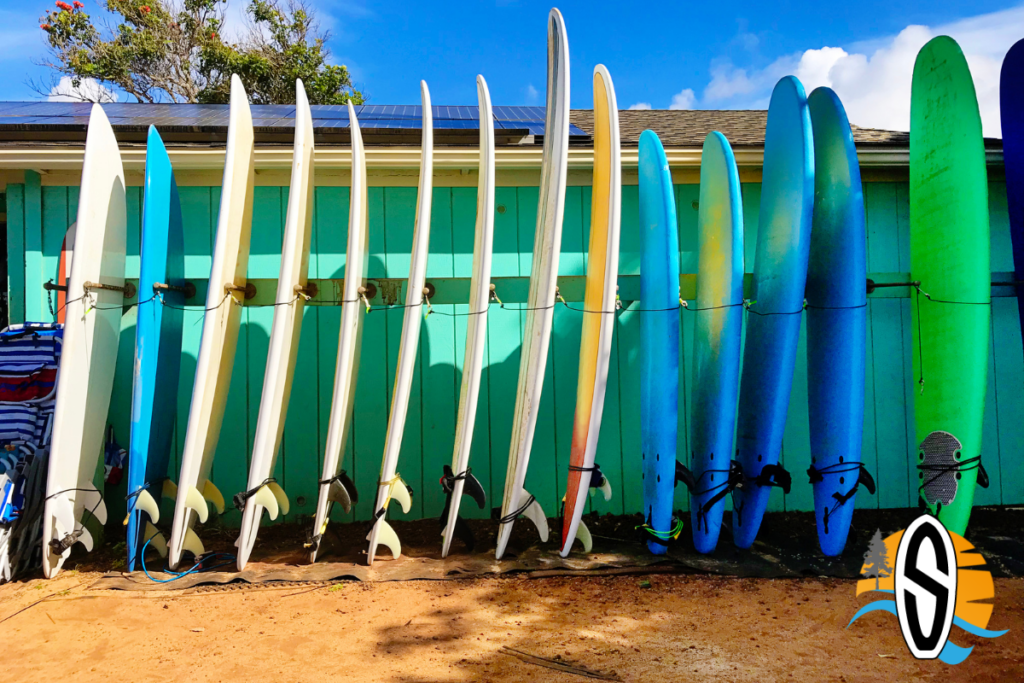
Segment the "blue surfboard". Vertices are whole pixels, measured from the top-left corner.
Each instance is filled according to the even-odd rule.
[[[643,462],[644,518],[651,531],[648,547],[655,554],[665,554],[672,521],[678,425],[678,397],[680,342],[679,297],[679,254],[675,199],[671,175],[662,144],[654,132],[647,130],[641,134],[639,142],[639,184],[641,251],[640,377],[641,389],[641,450]]]
[[[712,132],[705,139],[701,159],[698,240],[697,304],[693,354],[694,384],[692,391],[691,428],[691,523],[694,546],[699,552],[708,553],[715,549],[719,536],[726,498],[729,491],[739,382],[743,308],[744,254],[742,197],[737,168],[730,144],[721,133]]]
[[[812,484],[819,545],[826,556],[839,555],[845,547],[858,488],[863,482],[873,494],[874,482],[860,467],[864,408],[867,304],[866,289],[866,237],[864,204],[858,160],[852,132],[842,103],[832,90],[824,87],[814,90],[808,98],[814,144],[815,194],[806,291],[809,422],[812,465],[808,472]]]
[[[1014,44],[1005,56],[1002,66],[1000,84],[1000,102],[1006,189],[1015,274],[1014,280],[1018,283],[1024,282],[1024,39]],[[1024,336],[1024,285],[1017,284],[1018,307],[1022,331]]]
[[[781,78],[773,91],[768,113],[753,281],[752,302],[748,315],[741,381],[737,436],[738,460],[743,470],[743,482],[734,492],[733,530],[736,546],[747,549],[754,543],[773,486],[789,489],[789,475],[778,465],[793,378],[806,281],[814,194],[814,155],[811,124],[804,87],[794,76]]]
[[[185,293],[174,289],[154,289],[154,282],[184,288],[184,246],[180,203],[171,164],[162,140],[154,126],[148,130],[141,249],[132,409],[128,472],[129,514],[127,521],[127,569],[133,572],[144,544],[154,535],[152,507],[158,509],[163,484],[166,479],[176,413]]]

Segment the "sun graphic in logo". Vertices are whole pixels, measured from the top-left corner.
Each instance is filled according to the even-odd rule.
[[[879,592],[895,595],[896,599],[877,600],[861,608],[850,621],[848,628],[863,615],[875,611],[887,611],[897,616],[909,649],[919,659],[937,658],[948,664],[959,664],[969,656],[974,647],[960,647],[950,640],[952,625],[979,637],[996,638],[1008,631],[987,631],[994,605],[985,601],[994,597],[994,583],[983,558],[973,545],[958,534],[946,530],[934,517],[922,516],[907,528],[883,539],[880,531],[876,533],[870,544],[861,573],[869,578],[857,581],[856,595]]]

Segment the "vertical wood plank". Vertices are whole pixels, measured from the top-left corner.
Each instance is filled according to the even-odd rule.
[[[42,220],[42,194],[39,174],[33,171],[26,171],[24,190],[24,248],[25,280],[25,315],[27,321],[42,321],[50,319],[45,300],[45,292],[41,286],[45,281],[43,269]]]
[[[25,188],[24,184],[12,184],[7,186],[6,196],[7,208],[7,248],[8,270],[7,284],[9,322],[12,324],[25,322],[25,265],[24,220]]]

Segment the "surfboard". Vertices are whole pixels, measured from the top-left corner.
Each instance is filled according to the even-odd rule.
[[[98,456],[102,453],[115,369],[124,297],[124,279],[126,248],[126,211],[124,173],[115,136],[101,106],[92,105],[85,147],[77,220],[77,237],[68,288],[61,368],[58,381],[42,528],[43,570],[48,579],[58,574],[74,543],[80,543],[90,552],[94,541],[82,518],[86,512],[101,525],[106,523],[106,507],[94,481]]]
[[[651,537],[646,545],[653,554],[665,554],[671,529],[678,427],[678,397],[680,342],[678,226],[672,177],[660,138],[653,131],[647,130],[640,135],[638,155],[641,248],[640,289],[641,308],[640,323],[641,451],[644,501],[643,516]]]
[[[1024,40],[1020,40],[1008,51],[1003,61],[1000,80],[1000,107],[1007,204],[1013,253],[1017,300],[1022,332],[1024,337]]]
[[[875,482],[861,468],[865,381],[867,305],[866,290],[866,238],[865,213],[858,158],[851,129],[842,103],[832,90],[823,86],[813,91],[808,99],[814,142],[815,194],[806,289],[807,311],[807,376],[811,461],[810,478],[813,486],[815,517],[820,548],[827,557],[839,555],[845,546],[858,489],[863,482],[872,493]]]
[[[254,182],[254,137],[251,114],[246,94],[239,78],[232,75],[228,133],[217,230],[194,385],[177,488],[168,560],[173,570],[180,562],[184,550],[197,557],[206,551],[192,527],[195,521],[206,522],[210,503],[221,514],[224,510],[224,498],[209,477],[221,429],[234,360],[247,281],[246,274],[249,254]]]
[[[282,248],[282,256],[263,387],[255,434],[240,532],[236,542],[236,563],[239,571],[244,569],[254,546],[264,510],[272,520],[289,511],[289,500],[281,485],[274,479],[273,472],[283,433],[299,346],[305,302],[311,296],[308,286],[308,269],[312,232],[314,153],[312,120],[307,97],[301,80],[296,80],[296,105],[292,168]]]
[[[917,55],[912,82],[910,148],[910,244],[912,281],[920,282],[911,299],[913,366],[917,389],[914,398],[919,493],[930,511],[952,532],[965,534],[978,480],[987,485],[987,476],[981,476],[982,430],[990,338],[990,240],[987,175],[981,122],[975,90],[967,62],[955,40],[942,35],[928,42]]]
[[[694,547],[701,553],[711,553],[717,545],[733,468],[731,464],[733,451],[739,383],[743,311],[744,252],[742,195],[734,154],[728,141],[719,131],[707,134],[702,150],[698,212],[698,269],[694,337],[690,432],[693,489],[690,493],[690,518]]]
[[[341,459],[350,428],[358,368],[363,324],[368,253],[367,186],[365,154],[358,121],[353,104],[347,103],[351,135],[351,181],[349,226],[339,334],[339,342],[334,381],[332,402],[322,474],[319,486],[317,509],[310,535],[305,545],[309,553],[309,562],[315,562],[322,538],[326,530],[332,505],[338,503],[348,514],[353,503],[357,502],[357,493],[350,479],[341,467]]]
[[[814,193],[814,154],[811,123],[804,88],[796,77],[786,76],[775,85],[768,111],[757,240],[753,277],[752,302],[748,314],[741,379],[737,433],[738,460],[743,469],[743,485],[734,489],[733,524],[734,541],[739,548],[749,548],[756,538],[773,486],[789,491],[789,478],[779,461],[795,365],[807,273]]]
[[[546,517],[540,505],[524,488],[542,390],[552,326],[567,177],[570,84],[567,35],[561,12],[552,8],[548,23],[548,64],[546,113],[538,207],[533,257],[512,433],[499,525],[496,553],[497,560],[503,556],[516,518],[521,514],[526,515],[536,526],[542,541],[548,541],[548,529]]]
[[[441,515],[442,531],[442,557],[447,557],[454,536],[458,534],[472,551],[474,543],[471,532],[458,515],[462,496],[468,484],[470,494],[482,509],[486,503],[483,486],[473,475],[469,467],[486,341],[487,318],[489,302],[495,204],[495,157],[494,122],[490,97],[486,82],[482,75],[477,75],[480,127],[479,149],[479,173],[472,276],[470,286],[469,318],[452,464],[449,471],[444,472],[441,482],[446,495],[445,507]]]
[[[612,497],[612,487],[595,462],[596,452],[601,425],[615,319],[621,206],[621,168],[618,111],[612,80],[606,66],[598,65],[594,71],[594,168],[590,232],[580,354],[576,404],[567,487],[564,502],[561,556],[568,556],[574,540],[579,537],[587,554],[592,550],[592,536],[582,519],[588,492],[597,487],[608,501]]]
[[[71,266],[73,259],[74,244],[76,228],[76,224],[72,223],[67,230],[61,248],[56,277],[57,288],[56,293],[56,318],[55,322],[63,324],[65,320],[66,294],[67,283],[70,276]]]
[[[164,482],[168,480],[168,468],[176,416],[186,282],[184,278],[184,240],[180,204],[175,178],[168,155],[157,129],[152,126],[148,130],[140,256],[139,301],[137,308],[131,423],[128,464],[127,569],[133,572],[146,542],[162,556],[166,556],[166,539],[155,527],[160,518],[159,506]]]
[[[386,520],[388,507],[392,500],[397,500],[406,514],[411,508],[411,490],[397,471],[397,467],[407,414],[412,382],[415,371],[422,318],[421,306],[423,302],[429,244],[433,181],[433,120],[430,96],[426,82],[421,80],[422,123],[421,162],[416,214],[403,322],[392,401],[379,480],[377,485],[373,524],[367,538],[369,545],[367,557],[370,566],[374,561],[378,545],[382,543],[390,549],[394,559],[401,556],[401,545],[396,533]]]

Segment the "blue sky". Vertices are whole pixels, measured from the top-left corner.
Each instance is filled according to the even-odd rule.
[[[988,134],[998,134],[998,66],[1005,51],[1017,38],[1024,38],[1024,5],[992,0],[863,0],[829,3],[795,0],[788,2],[687,2],[661,3],[561,2],[569,34],[573,107],[591,107],[590,75],[594,64],[605,63],[612,73],[621,107],[747,108],[765,106],[773,82],[786,73],[796,73],[810,87],[826,84],[834,87],[846,103],[855,124],[905,129],[909,108],[910,72],[917,49],[933,35],[947,32],[962,42],[975,76]],[[333,35],[330,45],[336,61],[348,65],[358,86],[377,104],[417,103],[419,78],[428,80],[435,104],[475,104],[475,74],[486,75],[495,104],[542,104],[545,85],[545,34],[548,3],[507,0],[485,3],[375,2],[371,0],[310,0]],[[5,99],[38,99],[25,81],[42,71],[32,63],[45,55],[37,18],[42,11],[24,9],[26,2],[0,0],[0,81]],[[229,0],[228,25],[240,25],[246,0]],[[87,11],[96,12],[96,0],[86,0]]]

